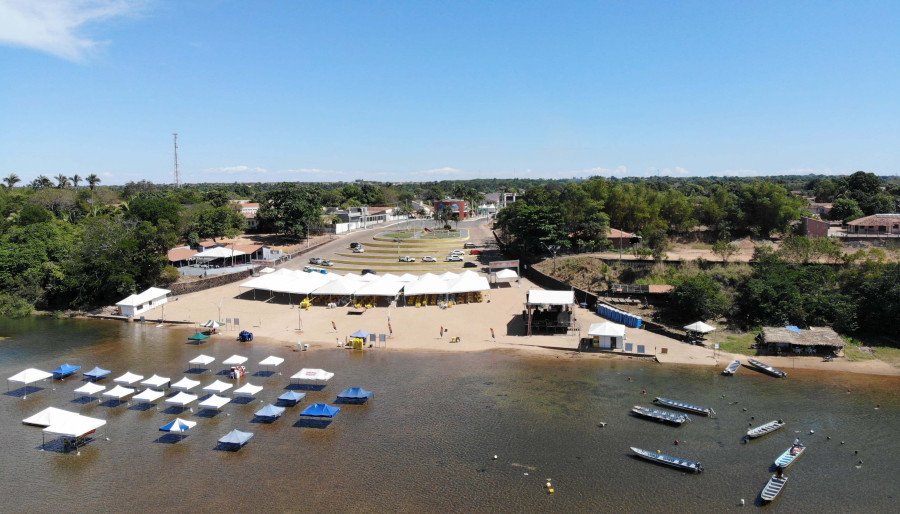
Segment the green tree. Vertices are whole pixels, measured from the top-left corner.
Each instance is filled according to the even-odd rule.
[[[216,238],[225,237],[235,237],[240,233],[245,224],[245,219],[242,214],[235,209],[228,206],[216,207],[208,206],[199,210],[195,215],[192,225],[192,232],[196,232],[201,238],[211,238],[215,241]]]
[[[70,178],[71,182],[76,190],[78,189],[80,183],[83,179],[82,178],[79,174],[75,174]]]
[[[44,175],[40,175],[30,182],[30,187],[35,190],[49,188],[53,187],[53,183],[49,178]]]
[[[669,296],[665,309],[668,316],[679,321],[691,321],[715,319],[725,314],[731,306],[731,300],[723,290],[720,284],[706,274],[698,274],[681,279]]]
[[[846,222],[863,217],[864,214],[857,201],[850,198],[842,197],[834,200],[831,211],[829,213],[829,218],[832,220],[838,220]]]
[[[289,185],[267,192],[257,214],[257,219],[262,229],[297,237],[304,235],[307,229],[318,221],[321,211],[321,206],[319,202],[319,191],[314,188]]]
[[[734,244],[728,241],[724,240],[718,240],[713,244],[712,249],[713,253],[721,258],[723,263],[727,263],[730,257],[738,251],[738,247]]]
[[[14,188],[17,183],[21,182],[20,178],[16,173],[11,173],[3,179],[4,184],[5,182],[6,187],[10,189]]]
[[[150,222],[152,224],[157,225],[163,220],[167,221],[171,227],[178,227],[181,221],[182,207],[180,203],[171,195],[163,193],[140,193],[131,199],[128,203],[128,218],[134,220]]]
[[[739,196],[739,208],[744,226],[749,230],[762,236],[768,236],[774,231],[785,231],[791,221],[798,220],[806,203],[803,199],[792,195],[781,185],[766,181],[757,180],[742,186]]]
[[[55,178],[57,181],[57,188],[63,189],[69,186],[69,178],[63,174],[58,174]]]

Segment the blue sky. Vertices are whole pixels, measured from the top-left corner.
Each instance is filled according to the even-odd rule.
[[[367,2],[103,0],[0,0],[0,176],[15,172],[27,181],[38,175],[99,173],[109,185],[135,180],[172,181],[172,132],[178,131],[184,182],[372,179],[399,181],[489,177],[753,175],[791,173],[846,173],[861,169],[881,174],[900,174],[900,2],[641,2]]]

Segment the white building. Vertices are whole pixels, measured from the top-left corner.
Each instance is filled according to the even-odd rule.
[[[593,338],[593,346],[596,348],[611,350],[612,349],[623,349],[625,340],[625,326],[610,322],[604,322],[600,323],[592,323],[587,334]]]
[[[116,304],[121,315],[129,317],[134,317],[163,304],[167,303],[167,296],[172,292],[169,290],[152,287],[142,292],[129,296]]]

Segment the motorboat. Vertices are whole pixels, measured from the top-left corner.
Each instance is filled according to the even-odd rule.
[[[785,378],[787,375],[787,373],[771,366],[761,362],[754,359],[748,359],[748,362],[753,368],[773,376],[780,378]]]
[[[659,452],[653,452],[631,446],[631,450],[638,456],[648,460],[680,469],[697,473],[703,472],[703,468],[700,462],[666,455]]]
[[[763,502],[770,502],[775,499],[784,487],[787,481],[788,477],[784,476],[779,476],[779,474],[774,474],[764,487],[760,496]]]
[[[703,407],[674,400],[660,397],[656,397],[653,402],[673,408],[701,415],[708,416],[715,413],[712,408]]]
[[[639,406],[634,406],[632,410],[633,414],[657,421],[680,425],[690,420],[690,418],[685,414]]]
[[[794,444],[778,457],[774,462],[776,466],[783,469],[789,466],[801,455],[802,455],[806,448],[798,439],[795,439]]]
[[[730,376],[734,375],[740,366],[740,360],[735,359],[721,372],[725,375]]]
[[[747,437],[752,438],[757,438],[765,435],[775,431],[785,426],[785,423],[782,419],[772,421],[751,429],[747,431]]]

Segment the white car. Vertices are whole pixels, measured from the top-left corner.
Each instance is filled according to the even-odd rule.
[[[426,262],[433,263],[438,261],[432,256],[426,256],[422,258],[422,262]]]
[[[409,256],[403,256],[405,257],[400,257],[399,260],[400,262],[404,262],[411,263],[409,262],[414,262],[417,260],[413,257]]]
[[[449,262],[461,262],[464,260],[461,255],[452,254],[447,256],[446,261]]]
[[[352,249],[353,253],[364,253],[364,249],[362,246],[358,246]]]
[[[465,252],[461,250],[454,250],[450,252],[450,255],[455,255],[460,256],[464,255]]]

